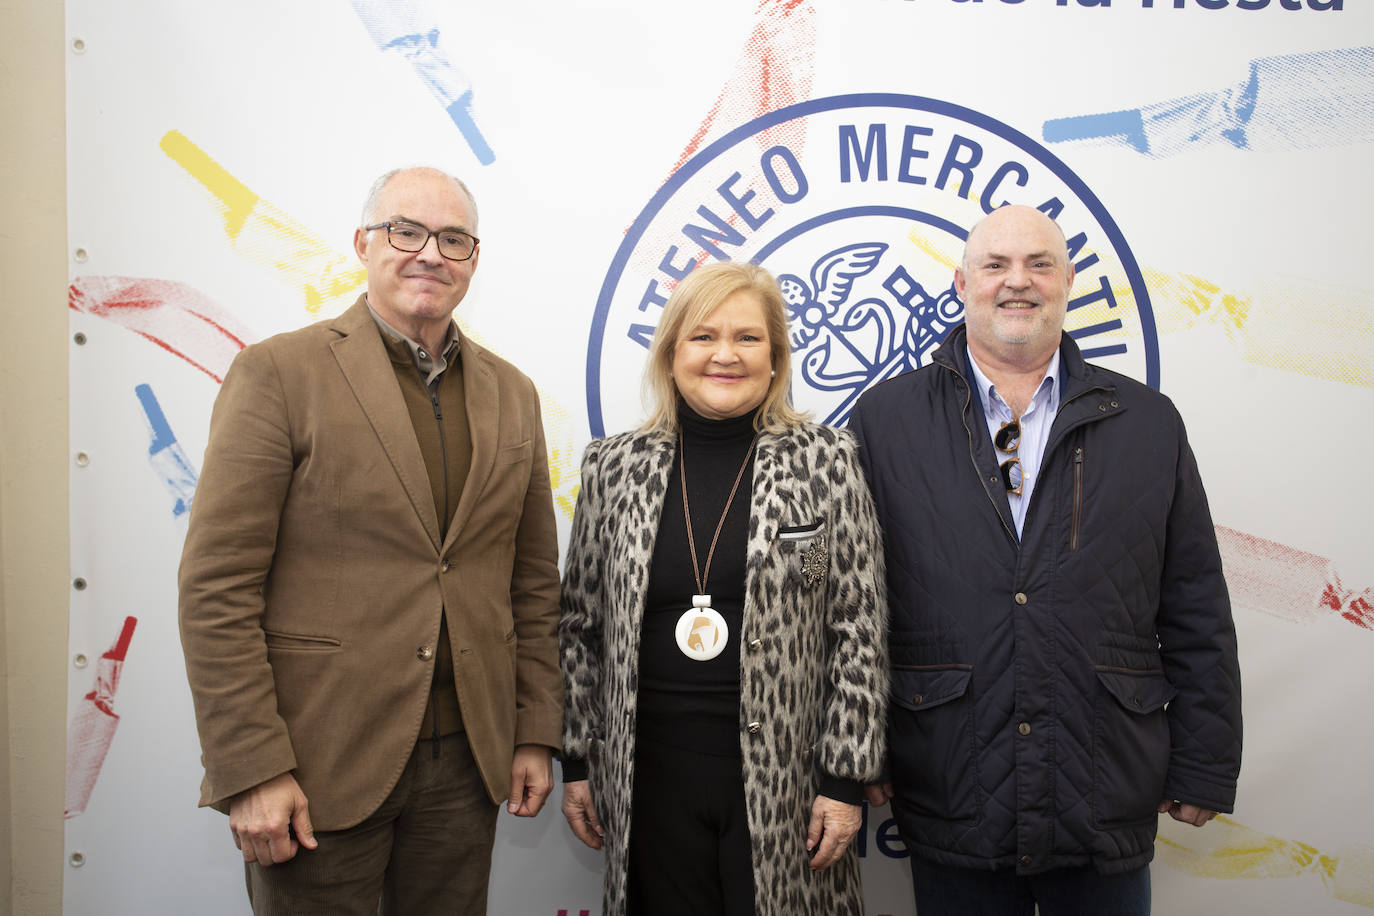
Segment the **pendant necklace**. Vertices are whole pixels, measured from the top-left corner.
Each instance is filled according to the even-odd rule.
[[[676,642],[684,655],[693,660],[707,661],[719,655],[728,642],[729,632],[727,623],[721,614],[711,607],[711,596],[705,593],[705,585],[718,539],[744,473],[749,465],[757,439],[756,435],[750,445],[726,502],[707,553],[704,571],[699,567],[687,490],[685,463],[685,444],[680,440],[680,470],[682,495],[689,547],[691,554],[697,591],[692,600],[692,607],[681,615],[675,629]]]

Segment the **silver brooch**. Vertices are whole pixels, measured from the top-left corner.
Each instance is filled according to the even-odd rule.
[[[814,587],[823,582],[826,576],[828,567],[828,554],[825,548],[825,541],[823,537],[816,537],[810,546],[803,551],[801,558],[801,570],[804,581],[809,586]]]

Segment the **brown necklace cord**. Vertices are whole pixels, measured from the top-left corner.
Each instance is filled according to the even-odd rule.
[[[680,465],[681,485],[687,533],[698,594],[705,594],[705,583],[709,577],[710,567],[718,539],[744,473],[748,467],[757,441],[757,434],[751,441],[743,463],[736,477],[723,511],[715,530],[706,560],[704,576],[700,568],[694,539],[692,522],[687,492],[685,461],[685,442],[680,437]]]

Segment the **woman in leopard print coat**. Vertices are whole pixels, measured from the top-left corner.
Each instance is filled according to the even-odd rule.
[[[845,847],[831,866],[814,870],[808,857],[808,835],[823,780],[874,783],[883,765],[887,677],[885,579],[874,511],[850,433],[804,422],[787,405],[790,364],[786,321],[773,279],[758,267],[725,263],[698,269],[679,289],[718,273],[743,275],[735,286],[772,285],[763,297],[773,373],[760,413],[789,420],[757,436],[748,514],[743,613],[740,641],[738,732],[754,883],[754,912],[760,916],[862,916],[862,899],[855,850]],[[672,378],[673,340],[698,321],[669,301],[654,350],[667,365],[651,363],[648,373],[661,401],[649,428],[592,442],[582,462],[582,482],[564,574],[560,641],[566,694],[564,757],[586,762],[590,782],[570,781],[565,788],[564,813],[584,842],[607,851],[603,914],[621,916],[626,910],[641,635],[650,570],[662,515],[678,447],[677,430],[664,431],[662,421],[679,394]]]

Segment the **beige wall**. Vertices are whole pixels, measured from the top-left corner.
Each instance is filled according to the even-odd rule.
[[[69,563],[67,455],[67,367],[64,4],[50,0],[0,0],[0,251],[0,463],[0,766],[0,914],[60,914],[63,859],[63,792]]]

